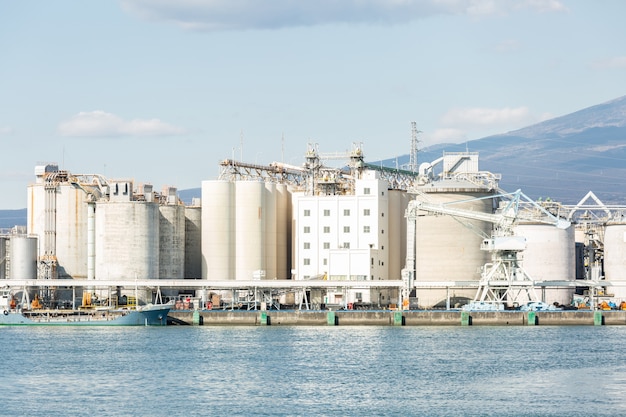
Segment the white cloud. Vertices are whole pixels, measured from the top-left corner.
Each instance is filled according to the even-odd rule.
[[[593,68],[598,69],[626,69],[626,56],[619,56],[603,60],[597,61],[592,64]]]
[[[171,136],[180,135],[186,133],[185,129],[165,123],[158,119],[135,119],[127,121],[113,114],[102,111],[93,111],[91,112],[81,112],[71,117],[70,119],[59,124],[58,129],[59,134],[63,136],[78,137],[108,137],[131,136]]]
[[[121,0],[122,8],[148,20],[162,20],[176,23],[185,28],[198,30],[273,29],[286,27],[309,26],[332,23],[370,23],[385,24],[402,23],[430,16],[443,14],[454,15],[462,14],[479,16],[494,15],[503,15],[523,9],[528,9],[539,12],[567,10],[560,0],[340,0],[295,1],[291,0]]]
[[[467,133],[461,129],[447,128],[443,128],[435,130],[431,133],[423,133],[424,142],[429,145],[441,143],[458,143],[463,142],[467,140]]]
[[[10,135],[13,134],[13,129],[10,127],[6,127],[0,126],[0,136]]]
[[[440,119],[444,125],[459,128],[490,127],[501,127],[514,124],[527,123],[533,120],[527,107],[511,108],[507,107],[502,109],[484,108],[457,108],[449,111]]]

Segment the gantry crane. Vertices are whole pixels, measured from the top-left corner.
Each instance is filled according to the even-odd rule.
[[[516,235],[513,228],[521,221],[550,224],[562,229],[567,229],[571,223],[548,211],[519,191],[512,193],[502,193],[473,199],[437,204],[426,201],[423,194],[410,202],[406,214],[408,227],[407,264],[403,278],[408,285],[407,293],[414,283],[415,271],[415,252],[414,245],[416,226],[416,220],[419,210],[435,215],[448,215],[458,219],[470,219],[493,223],[493,231],[490,237],[479,231],[483,238],[481,249],[491,253],[491,261],[481,268],[481,276],[474,300],[491,303],[524,303],[530,301],[538,301],[534,289],[534,282],[522,267],[518,254],[526,248],[525,237]],[[496,199],[500,204],[495,213],[487,213],[455,208],[454,204],[465,203],[484,199]]]

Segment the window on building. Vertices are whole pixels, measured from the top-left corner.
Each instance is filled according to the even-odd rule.
[[[330,249],[330,243],[328,242],[324,242],[323,244],[323,248],[326,249]]]
[[[365,216],[370,216],[370,209],[364,209],[363,214]]]
[[[363,192],[365,195],[369,195],[371,192],[370,188],[369,187],[365,187],[367,188],[364,188]]]
[[[384,191],[382,191],[381,194],[381,196],[384,196]]]
[[[364,226],[363,231],[365,233],[370,233],[370,226],[366,226],[368,225]]]
[[[350,210],[348,209],[344,209],[344,213],[343,211],[344,216],[350,216]]]
[[[329,209],[325,209],[323,212],[323,216],[328,217],[330,216],[330,211]]]
[[[304,242],[303,246],[305,250],[306,249],[310,249],[311,244],[309,243],[311,242]]]
[[[325,258],[323,260],[323,265],[325,265],[326,266],[328,262],[328,260],[329,259]]]
[[[343,244],[343,248],[348,249],[350,248],[350,243],[348,242],[344,242]]]
[[[303,264],[306,266],[310,265],[310,258],[304,258],[303,260]]]
[[[305,217],[309,217],[310,215],[310,211],[309,209],[305,209],[304,211],[304,215]]]
[[[344,233],[350,233],[350,227],[348,226],[344,226],[343,229]]]
[[[310,233],[310,227],[308,226],[304,226],[304,233]]]
[[[330,227],[328,226],[324,226],[323,231],[325,233],[330,233]]]

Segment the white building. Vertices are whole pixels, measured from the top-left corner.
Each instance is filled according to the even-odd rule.
[[[303,193],[293,193],[294,242],[294,279],[364,280],[400,279],[400,270],[404,260],[406,243],[402,227],[407,198],[404,191],[388,190],[388,182],[379,178],[377,171],[364,171],[359,179],[355,179],[353,195],[307,195]],[[390,296],[398,296],[387,291],[354,289],[346,293],[330,292],[317,302],[346,305],[353,303],[389,304]],[[390,207],[395,211],[390,213]]]

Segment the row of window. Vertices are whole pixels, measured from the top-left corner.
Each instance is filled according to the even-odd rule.
[[[370,226],[366,225],[364,226],[363,227],[363,233],[370,233],[371,229]],[[311,233],[311,227],[309,226],[304,226],[303,231],[306,234]],[[324,226],[323,229],[323,233],[327,234],[330,233],[330,227],[328,226]],[[343,232],[346,233],[350,233],[350,226],[344,226],[343,228]]]
[[[327,209],[323,209],[323,216],[328,218],[331,214],[331,210]],[[311,215],[311,210],[309,209],[304,209],[303,213],[304,217],[310,217]],[[369,210],[371,209],[363,209],[363,215],[366,216],[370,216],[371,211]],[[343,214],[345,216],[350,216],[350,209],[344,209]],[[384,214],[381,215],[384,217]]]

